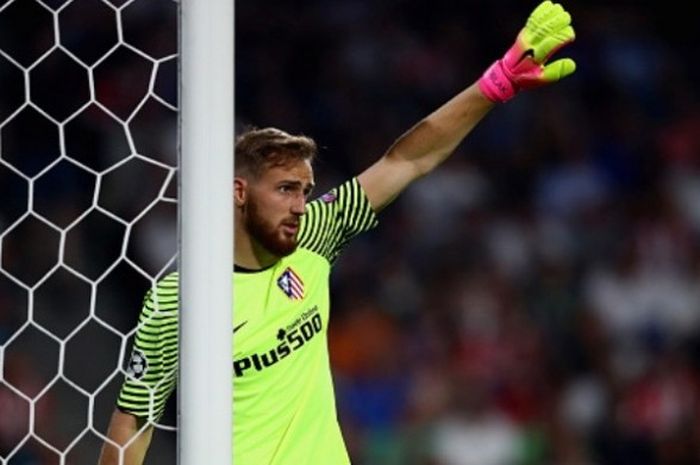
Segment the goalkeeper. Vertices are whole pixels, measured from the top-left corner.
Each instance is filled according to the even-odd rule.
[[[570,16],[561,5],[546,1],[535,8],[511,48],[476,81],[403,134],[374,165],[319,198],[306,203],[315,182],[311,163],[317,149],[313,140],[271,128],[247,131],[236,141],[235,204],[235,256],[234,285],[236,290],[233,352],[234,392],[233,458],[236,465],[345,465],[350,463],[337,419],[326,341],[329,312],[328,292],[330,268],[345,244],[356,235],[376,225],[377,214],[413,181],[433,170],[445,160],[472,129],[498,103],[506,102],[522,90],[539,87],[562,79],[576,70],[574,62],[567,58],[549,61],[555,52],[575,38]],[[177,274],[165,278],[146,297],[127,378],[122,387],[99,463],[103,465],[138,465],[143,462],[152,436],[152,423],[160,417],[166,400],[174,388],[177,362]]]

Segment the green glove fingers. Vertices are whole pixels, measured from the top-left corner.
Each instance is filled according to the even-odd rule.
[[[569,25],[546,37],[538,44],[534,46],[534,55],[535,61],[542,63],[546,62],[553,54],[565,45],[575,40],[575,33],[572,26]]]
[[[530,16],[521,34],[521,38],[525,49],[533,48],[535,52],[535,60],[541,63],[553,53],[552,51],[573,40],[575,35],[571,26],[571,15],[559,4],[553,4],[551,1],[547,0],[537,7]]]
[[[555,61],[544,66],[543,73],[543,79],[549,83],[558,81],[563,78],[572,74],[576,69],[576,64],[571,58],[564,58]]]
[[[536,7],[530,15],[527,21],[526,28],[532,25],[540,23],[550,16],[554,5],[550,0],[545,0]]]

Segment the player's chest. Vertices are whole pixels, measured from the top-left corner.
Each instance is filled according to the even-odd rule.
[[[243,274],[234,278],[234,354],[251,353],[262,350],[267,350],[269,345],[283,341],[289,342],[292,348],[298,347],[320,333],[324,332],[327,324],[329,303],[328,282],[328,269],[321,266],[297,265],[289,263],[253,276]]]

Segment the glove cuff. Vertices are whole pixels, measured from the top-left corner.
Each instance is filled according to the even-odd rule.
[[[486,70],[478,82],[479,87],[484,96],[493,102],[499,103],[503,103],[509,100],[516,94],[517,90],[507,71],[503,65],[502,60],[497,60]]]

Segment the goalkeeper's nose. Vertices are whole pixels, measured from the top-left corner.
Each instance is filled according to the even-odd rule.
[[[290,212],[296,216],[300,216],[304,214],[305,210],[306,202],[306,197],[303,195],[297,195],[293,197],[293,199],[290,208]]]

